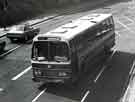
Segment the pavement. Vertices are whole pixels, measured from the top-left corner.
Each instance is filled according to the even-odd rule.
[[[129,74],[130,76],[129,75],[129,80],[127,80],[127,83],[128,85],[123,96],[120,100],[120,102],[135,102],[135,60],[133,63],[132,69]]]
[[[134,70],[131,75],[129,80],[129,84],[123,97],[120,102],[135,102],[135,70]]]
[[[121,97],[120,102],[135,102],[135,61],[134,59],[133,64],[131,70],[129,73],[129,79],[127,81],[128,86],[127,87],[125,90],[125,94],[124,92],[122,99]],[[126,15],[132,15],[132,14],[135,10],[135,2],[129,2],[130,7],[129,5],[128,10],[128,11]]]

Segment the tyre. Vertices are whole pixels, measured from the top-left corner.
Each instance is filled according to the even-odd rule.
[[[110,55],[112,52],[110,47],[106,47],[105,45],[104,50],[106,55]]]
[[[68,81],[64,83],[67,88],[74,89],[78,86],[79,82],[79,78],[80,77],[76,76],[75,77]]]
[[[11,43],[15,43],[15,40],[12,38],[10,38]]]

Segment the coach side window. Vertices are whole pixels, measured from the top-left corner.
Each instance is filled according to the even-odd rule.
[[[114,24],[113,17],[110,18],[110,22],[113,26]]]
[[[102,27],[103,31],[107,29],[107,22],[105,21],[102,22]]]
[[[107,19],[106,22],[106,29],[107,31],[110,27],[110,19]]]

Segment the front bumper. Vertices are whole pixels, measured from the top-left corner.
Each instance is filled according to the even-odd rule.
[[[52,83],[65,83],[70,81],[72,79],[70,77],[60,78],[54,78],[40,77],[34,77],[31,79],[35,82],[39,82]]]
[[[32,77],[33,81],[38,82],[53,83],[64,83],[70,81],[72,78],[72,74],[71,70],[68,69],[66,70],[59,69],[51,70],[35,69],[33,67],[33,79]]]

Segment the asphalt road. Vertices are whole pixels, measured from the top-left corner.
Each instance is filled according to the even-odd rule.
[[[47,86],[42,83],[35,83],[31,81],[32,73],[30,60],[31,50],[31,44],[11,44],[9,40],[5,38],[3,38],[7,43],[6,50],[9,50],[18,46],[21,46],[11,53],[1,59],[0,60],[0,102],[118,102],[125,90],[123,90],[126,86],[126,82],[128,78],[130,70],[134,67],[133,62],[135,58],[135,21],[135,10],[132,5],[126,2],[120,2],[120,0],[117,2],[112,2],[114,1],[104,3],[104,4],[97,7],[92,10],[82,12],[78,12],[75,14],[64,15],[51,20],[45,22],[35,26],[40,27],[42,34],[65,23],[71,20],[75,19],[79,17],[93,12],[106,13],[112,13],[114,16],[116,31],[116,45],[114,48],[115,52],[111,57],[107,57],[103,60],[102,64],[95,66],[81,78],[76,87],[72,88],[59,84],[55,85],[51,85]],[[89,65],[85,66],[89,68]],[[39,87],[42,90],[38,90]]]

